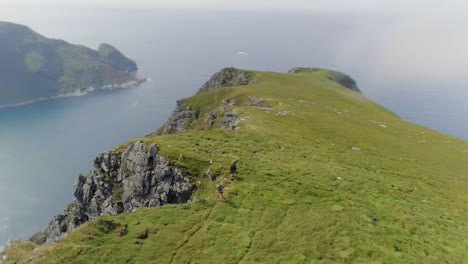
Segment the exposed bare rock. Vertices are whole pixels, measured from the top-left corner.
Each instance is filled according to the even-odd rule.
[[[251,72],[241,70],[234,68],[225,68],[214,74],[198,91],[197,94],[208,92],[223,87],[230,87],[253,84],[257,81],[257,80]],[[158,134],[163,135],[183,132],[189,128],[192,122],[200,118],[200,112],[189,105],[183,100],[179,100],[176,107],[167,122],[157,132]],[[237,125],[237,123],[233,121],[235,113],[224,114],[230,111],[226,108],[235,104],[234,100],[229,100],[223,100],[221,109],[216,109],[209,113],[205,120],[205,121],[211,129],[219,117],[223,118],[221,128],[232,128],[232,125]]]
[[[125,212],[129,212],[142,207],[153,207],[168,204],[176,204],[188,202],[195,187],[188,177],[178,168],[170,165],[168,159],[158,154],[158,147],[154,144],[149,146],[141,140],[132,144],[123,152],[108,151],[97,156],[94,162],[95,170],[88,176],[79,175],[75,185],[74,200],[63,213],[56,216],[52,219],[43,233],[46,238],[46,243],[51,243],[60,239],[77,227],[105,213],[115,215]]]
[[[177,102],[176,108],[173,112],[168,120],[158,132],[160,134],[170,134],[179,133],[183,131],[187,128],[188,122],[189,120],[198,119],[199,117],[199,112],[191,107],[191,106],[185,103],[185,102],[181,100]]]
[[[269,108],[271,107],[264,99],[254,96],[249,96],[248,98],[250,102],[250,106],[259,107]]]
[[[197,94],[207,92],[222,87],[232,87],[236,86],[247,85],[257,82],[252,73],[231,67],[232,68],[224,68],[215,74],[198,90]]]
[[[221,128],[226,129],[236,129],[240,121],[240,115],[235,111],[229,111],[224,114],[221,126]]]

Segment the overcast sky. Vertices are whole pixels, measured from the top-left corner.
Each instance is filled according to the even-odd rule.
[[[32,7],[36,10],[47,13],[47,7],[95,7],[118,8],[190,8],[213,9],[246,9],[250,10],[285,9],[341,11],[348,13],[352,12],[365,13],[372,16],[387,14],[392,18],[392,22],[389,26],[373,31],[380,35],[380,42],[370,45],[363,45],[369,27],[373,27],[372,23],[363,25],[362,29],[358,29],[353,38],[345,40],[342,50],[336,50],[337,55],[343,59],[359,61],[363,58],[373,56],[376,67],[387,72],[394,72],[410,76],[419,75],[439,76],[446,78],[465,76],[468,71],[468,15],[468,0],[14,0],[0,0],[0,20],[9,18],[23,8]],[[17,11],[10,11],[8,7],[12,7]]]
[[[367,10],[383,12],[439,12],[448,12],[461,13],[468,10],[468,1],[464,0],[131,0],[47,0],[0,0],[0,4],[4,6],[33,5],[87,6],[120,8],[137,7],[173,7],[196,8],[307,8],[344,9]]]

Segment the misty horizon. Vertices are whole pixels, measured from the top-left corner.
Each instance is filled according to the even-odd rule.
[[[140,76],[153,81],[133,90],[94,94],[79,98],[72,98],[0,111],[0,132],[5,138],[1,145],[13,154],[0,156],[5,168],[5,176],[18,175],[18,182],[0,182],[1,198],[14,197],[23,209],[4,204],[0,211],[12,214],[0,216],[0,238],[13,234],[24,238],[33,231],[42,228],[51,215],[60,211],[71,197],[70,189],[77,175],[86,172],[96,154],[134,137],[150,133],[159,127],[169,116],[178,99],[190,96],[215,72],[224,67],[232,66],[244,69],[283,72],[293,67],[318,67],[342,71],[355,79],[363,94],[397,114],[403,119],[468,141],[468,81],[466,77],[468,56],[468,28],[463,27],[468,20],[464,15],[468,5],[461,1],[449,1],[437,9],[439,1],[416,1],[410,5],[420,5],[421,9],[405,8],[405,1],[383,1],[385,5],[374,4],[365,0],[354,6],[347,1],[320,1],[314,6],[307,1],[294,1],[290,4],[278,1],[266,8],[261,8],[267,1],[241,1],[236,4],[226,1],[224,6],[208,0],[201,6],[190,6],[188,1],[179,1],[171,4],[167,1],[158,1],[159,5],[146,1],[87,1],[80,3],[49,0],[39,5],[27,0],[16,3],[0,0],[0,20],[24,25],[45,36],[96,49],[100,43],[110,43],[138,63]],[[18,198],[25,177],[35,175],[32,171],[21,167],[23,151],[14,151],[18,148],[31,150],[28,162],[38,167],[38,175],[51,177],[43,181],[33,180],[33,184],[45,188],[57,183],[62,188],[55,193],[41,193],[32,186],[28,187],[29,196]],[[60,154],[68,143],[67,134],[78,140],[82,134],[75,126],[99,142],[95,144],[75,142],[69,144],[77,151],[69,156]],[[24,211],[45,205],[37,221]],[[50,142],[51,156],[39,159],[44,142]],[[106,128],[115,126],[122,130],[112,136],[104,132]],[[62,163],[51,170],[41,163],[54,164],[62,157]],[[132,121],[127,125],[122,122],[122,116]],[[119,108],[115,113],[108,109]],[[60,135],[54,137],[52,131]]]
[[[179,13],[182,17],[173,17],[173,33],[196,22],[207,29],[216,30],[216,25],[208,22],[217,18],[217,13],[236,15],[239,11],[251,17],[256,14],[273,15],[278,18],[271,25],[280,26],[289,24],[290,30],[294,30],[291,23],[284,21],[283,14],[290,12],[297,14],[302,20],[295,23],[306,23],[306,16],[317,16],[324,20],[312,27],[332,25],[339,27],[340,31],[322,34],[325,38],[332,37],[334,41],[325,43],[330,47],[318,57],[326,56],[327,60],[313,60],[289,67],[306,66],[330,68],[348,73],[355,78],[362,88],[366,95],[399,113],[399,109],[413,108],[413,114],[405,109],[402,118],[465,138],[468,132],[453,132],[459,130],[464,131],[468,130],[468,124],[455,121],[456,117],[468,111],[465,102],[468,97],[468,83],[465,77],[467,69],[465,63],[468,59],[468,29],[458,26],[466,18],[456,15],[460,10],[453,12],[455,6],[447,4],[436,13],[433,6],[431,3],[425,5],[429,11],[423,14],[419,11],[397,12],[393,9],[375,13],[368,13],[369,9],[354,9],[338,8],[332,5],[327,9],[308,8],[299,10],[263,9],[228,10],[172,8],[166,9],[169,13]],[[106,30],[106,16],[98,18],[99,13],[106,14],[105,9],[124,16],[140,12],[146,13],[157,12],[161,9],[94,8],[81,6],[82,12],[73,12],[74,7],[69,6],[46,9],[33,8],[25,2],[26,8],[0,9],[2,19],[10,22],[23,24],[40,33],[51,38],[64,39],[71,43],[84,45],[94,49],[100,44],[107,41],[104,37],[96,42],[86,42],[91,36],[95,39]],[[88,14],[96,20],[95,30],[87,32],[85,37],[73,33],[81,27],[82,13]],[[67,31],[56,31],[52,25],[60,21],[63,13],[74,14],[67,18]],[[285,68],[276,68],[272,65],[256,66],[260,70],[270,70],[285,71]],[[396,99],[398,93],[407,94],[412,96],[400,98],[402,102],[388,97],[390,90]],[[423,114],[434,107],[443,108],[435,115],[429,116]],[[296,53],[285,46],[283,50],[274,51],[277,54]],[[433,101],[435,105],[422,107],[424,100]],[[207,31],[203,28],[191,28],[192,33]],[[327,17],[341,17],[342,21],[332,21]],[[420,109],[408,106],[413,100]],[[263,26],[267,31],[260,33],[269,39],[268,29]],[[317,45],[326,45],[321,39],[317,39]],[[255,56],[254,52],[246,50],[250,57]],[[431,125],[430,119],[441,124]],[[237,46],[233,52],[245,49]],[[252,23],[264,23],[268,21],[252,21]],[[297,32],[296,38],[300,39],[301,32]],[[233,31],[242,32],[238,27]],[[228,61],[223,66],[231,66]],[[315,36],[302,36],[309,39]],[[442,103],[437,104],[437,97]],[[190,63],[189,58],[184,63]],[[387,92],[383,92],[382,86]]]

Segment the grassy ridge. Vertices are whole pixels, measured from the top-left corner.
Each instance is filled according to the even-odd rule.
[[[199,202],[184,205],[142,209],[114,217],[104,216],[79,228],[58,244],[39,248],[32,261],[39,263],[330,263],[467,263],[466,221],[468,153],[468,142],[400,120],[396,115],[359,94],[343,87],[328,78],[329,71],[323,70],[310,73],[285,74],[262,72],[253,72],[260,81],[252,85],[220,89],[185,99],[188,104],[200,111],[201,118],[192,121],[190,130],[181,134],[161,136],[151,135],[140,139],[159,144],[162,154],[171,158],[175,164],[186,169],[196,182],[198,190],[194,195]],[[237,130],[209,129],[203,119],[226,98],[235,99],[236,104],[233,108],[243,119]],[[28,259],[35,245],[19,243],[9,249],[9,261]],[[227,202],[216,202],[214,186],[225,177]],[[238,161],[239,176],[233,181],[229,181],[228,170],[231,161]],[[222,173],[215,182],[208,181],[203,174],[211,165],[213,169]],[[249,96],[260,98],[271,107],[251,107]],[[128,224],[128,234],[121,237],[119,232]],[[148,231],[148,239],[137,239],[144,231]],[[184,155],[184,160],[179,159],[180,154]]]

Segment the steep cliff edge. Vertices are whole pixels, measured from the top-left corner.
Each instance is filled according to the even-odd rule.
[[[184,175],[180,169],[175,167],[170,167],[167,159],[156,154],[159,148],[154,144],[148,148],[144,142],[136,142],[128,147],[123,153],[115,152],[106,152],[98,156],[94,162],[95,170],[88,176],[80,175],[75,185],[74,195],[75,199],[62,214],[55,216],[44,231],[35,235],[44,234],[48,243],[56,242],[78,226],[106,213],[113,215],[131,211],[138,208],[159,206],[169,203],[184,203],[188,201],[195,187],[191,184],[188,176]],[[252,84],[256,82],[253,72],[230,68],[224,68],[212,76],[199,90],[197,94],[205,93],[219,88]],[[168,134],[184,132],[190,125],[190,120],[199,120],[199,112],[180,99],[170,118],[160,130],[159,134]],[[229,110],[229,107],[235,105],[234,101],[223,100],[219,108],[211,112],[205,122],[211,127],[219,114],[222,114],[221,128],[233,128],[240,121],[237,112]],[[111,45],[102,45],[99,50],[106,57],[119,56],[108,54],[116,53]],[[39,243],[43,240],[32,240]]]
[[[63,213],[58,215],[53,218],[44,232],[46,243],[56,242],[77,227],[105,213],[115,215],[125,212],[130,212],[138,208],[160,206],[167,204],[176,204],[188,202],[195,187],[191,182],[189,176],[185,175],[181,169],[171,165],[167,158],[158,155],[158,147],[154,144],[149,146],[143,142],[138,141],[129,145],[123,153],[112,151],[105,152],[97,156],[94,162],[95,169],[87,176],[80,175],[75,185],[74,200]]]
[[[131,211],[138,208],[159,206],[169,203],[184,203],[188,201],[195,188],[190,182],[189,177],[183,174],[181,169],[169,166],[169,161],[165,158],[157,155],[158,147],[154,144],[149,147],[143,142],[136,142],[129,146],[123,153],[115,152],[106,152],[96,157],[94,164],[95,170],[88,176],[80,175],[75,185],[74,200],[63,213],[58,215],[53,218],[43,233],[47,243],[56,242],[78,226],[106,213],[113,215]],[[257,81],[252,72],[231,68],[225,68],[214,74],[198,91],[197,94],[205,93],[219,88],[253,84]],[[192,121],[199,119],[199,112],[182,100],[179,100],[175,109],[171,116],[164,126],[158,130],[160,134],[180,133],[188,129]],[[213,110],[204,121],[211,129],[218,116],[222,115],[220,127],[234,129],[240,121],[239,115],[234,111],[230,111],[230,106],[236,105],[234,101],[227,99],[222,101],[220,106]],[[115,52],[110,45],[100,46],[100,51],[105,56]],[[32,240],[36,242],[41,242],[41,240]]]
[[[197,95],[209,92],[224,87],[232,87],[249,85],[258,82],[258,79],[252,71],[242,70],[230,67],[232,68],[223,68],[218,72],[211,76],[212,77],[197,90]],[[196,120],[200,118],[200,110],[190,105],[184,99],[177,101],[176,109],[175,109],[168,120],[157,132],[159,135],[164,135],[176,133],[180,133],[192,127],[192,125]],[[213,110],[206,118],[206,122],[211,129],[219,115],[224,117],[224,121],[220,126],[223,128],[235,128],[236,123],[238,122],[238,114],[234,111],[230,111],[230,106],[235,105],[235,101],[227,99],[222,101],[221,104],[216,106],[217,109]]]
[[[228,68],[224,68],[220,70],[220,71],[216,73],[198,90],[197,94],[198,94],[214,90],[223,87],[232,87],[252,84],[258,81],[255,77],[253,73],[249,71],[237,69],[232,67]]]
[[[76,200],[57,223],[52,222],[49,231],[59,242],[40,246],[27,242],[14,242],[3,252],[11,263],[337,263],[465,263],[466,251],[465,234],[461,231],[466,230],[465,202],[467,198],[468,142],[402,120],[386,109],[331,77],[331,71],[321,69],[295,73],[281,73],[249,71],[257,81],[251,84],[216,88],[182,100],[183,105],[197,114],[180,116],[181,131],[160,135],[156,133],[131,140],[97,157],[94,171],[87,177],[80,177],[75,192]],[[216,187],[221,181],[226,200],[217,200]],[[230,174],[229,165],[236,161],[238,172],[233,178]],[[66,237],[60,230],[61,226],[72,231]],[[161,171],[168,176],[161,180],[158,176]],[[92,219],[76,228],[72,220],[79,224]]]

